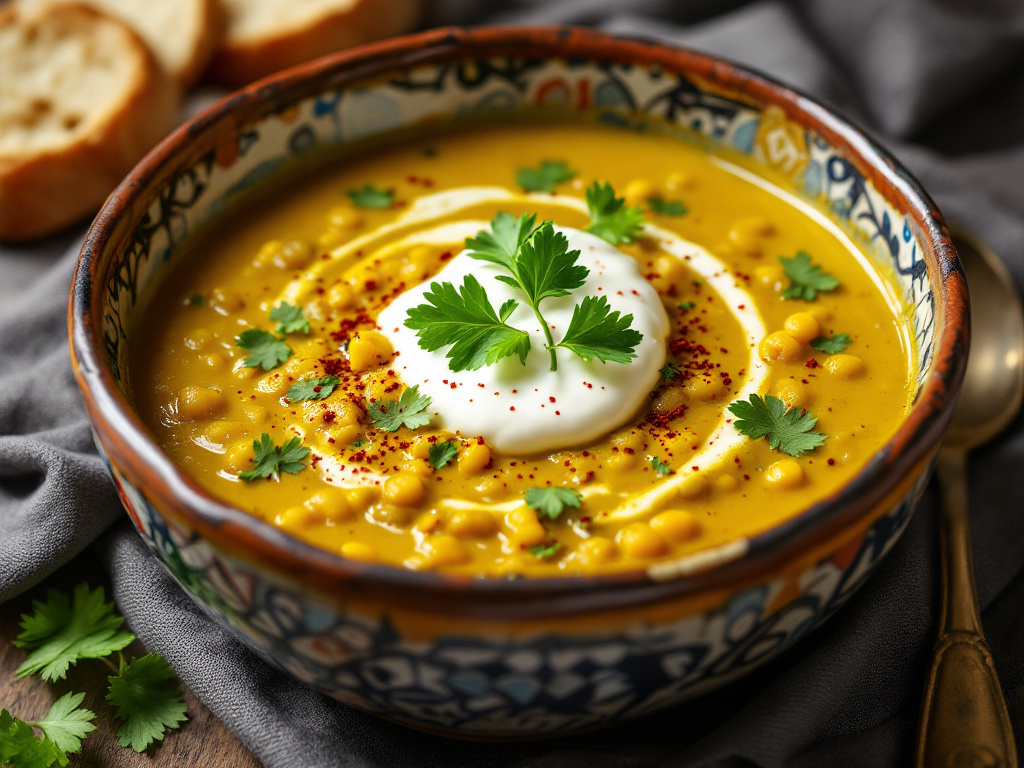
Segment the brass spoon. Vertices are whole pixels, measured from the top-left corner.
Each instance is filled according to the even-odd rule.
[[[991,654],[983,635],[976,594],[970,534],[966,472],[968,452],[994,437],[1012,421],[1021,407],[1024,390],[1024,311],[1011,275],[997,257],[979,238],[960,230],[953,235],[965,270],[972,300],[972,342],[965,380],[950,429],[939,452],[936,471],[942,494],[941,531],[943,594],[940,624],[922,710],[916,765],[920,768],[949,768],[953,766],[984,766],[988,768],[1014,768],[1018,765],[1012,728]]]

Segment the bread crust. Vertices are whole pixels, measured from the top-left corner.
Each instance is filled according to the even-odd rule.
[[[74,14],[101,23],[119,25],[124,40],[126,58],[133,61],[130,85],[123,99],[111,105],[85,130],[58,147],[21,154],[9,153],[0,155],[0,240],[23,241],[51,234],[95,211],[138,160],[175,125],[180,101],[180,87],[157,63],[148,48],[127,24],[82,5],[60,5],[42,10],[35,18],[44,19],[49,14]],[[19,23],[19,9],[10,6],[0,9],[0,26]]]
[[[420,18],[421,0],[358,0],[352,6],[311,20],[304,26],[286,30],[267,30],[265,35],[257,38],[240,39],[233,37],[230,19],[226,20],[225,35],[211,62],[207,77],[210,81],[230,87],[239,87],[278,71],[345,48],[403,33],[412,29]]]

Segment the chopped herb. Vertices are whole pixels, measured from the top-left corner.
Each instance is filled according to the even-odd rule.
[[[687,208],[680,200],[665,201],[658,197],[651,197],[647,199],[648,210],[660,215],[677,217],[685,215],[689,212]]]
[[[283,302],[271,310],[269,316],[271,320],[277,322],[276,332],[280,334],[295,333],[310,333],[309,322],[303,317],[302,308]]]
[[[306,466],[303,461],[310,455],[310,449],[301,445],[301,438],[293,437],[277,448],[269,434],[263,433],[258,441],[252,442],[255,455],[252,461],[255,466],[253,470],[239,472],[239,478],[247,482],[251,482],[261,478],[279,477],[280,473],[299,474]]]
[[[429,446],[428,453],[428,461],[434,469],[439,470],[446,466],[457,455],[457,443],[453,440],[446,440],[446,441],[434,443]]]
[[[543,161],[538,168],[519,168],[516,173],[516,183],[525,190],[529,192],[554,192],[556,185],[570,180],[578,174],[562,161]]]
[[[142,752],[155,742],[162,741],[166,729],[177,729],[186,719],[186,705],[181,699],[174,681],[174,672],[164,657],[158,654],[149,654],[126,663],[122,657],[117,675],[108,676],[109,690],[105,699],[116,708],[116,716],[123,721],[116,732],[120,745]]]
[[[582,495],[578,490],[561,487],[538,487],[528,489],[525,494],[526,505],[538,512],[539,516],[554,520],[558,518],[566,508],[578,509],[582,501]]]
[[[187,301],[187,305],[194,307],[200,307],[205,305],[206,300],[204,296],[200,294],[192,294]]]
[[[844,333],[839,333],[830,338],[823,336],[819,336],[811,340],[810,344],[815,349],[830,355],[841,353],[852,343],[851,337]]]
[[[696,303],[692,301],[685,301],[677,305],[679,310],[684,311],[694,308],[696,305]]]
[[[591,221],[584,229],[600,237],[615,246],[624,243],[630,243],[642,233],[644,222],[641,208],[625,207],[625,199],[616,197],[613,187],[606,182],[603,186],[596,181],[585,193],[587,207]]]
[[[680,374],[682,369],[676,363],[669,362],[658,371],[666,381],[670,382],[676,379]]]
[[[605,362],[629,363],[636,355],[634,349],[642,339],[642,334],[631,328],[633,314],[622,316],[620,312],[611,310],[606,297],[602,295],[598,297],[587,296],[574,309],[570,323],[562,340],[555,346],[568,349],[588,361],[595,358]]]
[[[363,438],[359,438],[352,443],[351,447],[356,449],[363,448],[361,447],[367,443]]]
[[[669,475],[672,471],[670,465],[661,461],[658,456],[650,456],[649,461],[650,465],[659,476],[664,476]]]
[[[559,542],[552,542],[554,543],[538,545],[530,547],[529,551],[531,554],[539,559],[545,559],[551,557],[561,550],[562,546]]]
[[[249,329],[239,334],[235,339],[236,345],[248,351],[250,355],[242,362],[245,367],[259,367],[268,371],[288,360],[293,352],[281,339],[266,331],[258,329]]]
[[[374,427],[388,432],[394,432],[402,426],[412,429],[427,425],[432,420],[432,415],[424,411],[431,404],[431,397],[424,395],[419,395],[418,386],[413,386],[402,393],[399,400],[389,399],[385,401],[368,403],[368,412]]]
[[[836,289],[840,284],[839,280],[833,276],[823,272],[819,266],[812,264],[810,255],[804,251],[798,251],[794,258],[780,256],[779,260],[783,267],[785,274],[791,281],[790,286],[782,292],[782,297],[786,299],[801,299],[808,302],[816,299],[818,292],[827,292]]]
[[[698,288],[702,287],[705,283],[701,280],[699,279],[695,279],[691,281],[693,286]]]
[[[371,185],[367,184],[360,190],[349,189],[346,193],[356,207],[360,208],[375,209],[386,209],[392,206],[394,202],[394,196],[391,191],[378,189]]]
[[[749,402],[737,401],[728,406],[728,410],[738,419],[733,424],[741,433],[753,439],[757,439],[767,436],[771,450],[779,450],[797,458],[821,445],[826,441],[827,435],[812,431],[818,421],[811,413],[797,409],[788,409],[783,401],[771,395],[766,395],[764,399],[755,394],[750,396]]]
[[[300,402],[314,400],[323,400],[331,394],[340,381],[339,376],[329,375],[321,378],[312,378],[298,381],[291,385],[286,395],[287,399],[291,402]]]

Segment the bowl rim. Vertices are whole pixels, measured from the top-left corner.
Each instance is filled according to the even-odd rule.
[[[932,458],[950,418],[965,368],[969,333],[967,286],[948,230],[933,201],[905,168],[865,132],[814,99],[767,76],[724,59],[674,45],[573,27],[451,27],[425,31],[351,49],[275,74],[228,95],[176,129],[143,158],[106,201],[89,230],[81,250],[69,294],[68,321],[73,368],[97,440],[133,486],[146,496],[158,498],[161,515],[170,512],[221,550],[266,568],[322,596],[353,594],[422,610],[426,598],[433,612],[499,619],[541,618],[635,606],[749,584],[843,532],[898,490],[902,478]],[[116,384],[106,362],[101,330],[92,299],[103,294],[110,266],[99,263],[106,247],[114,253],[127,235],[125,224],[142,217],[152,201],[138,205],[148,186],[156,188],[176,171],[189,166],[190,149],[229,125],[234,126],[321,92],[414,66],[505,55],[561,60],[579,59],[647,67],[700,77],[763,106],[778,105],[790,119],[812,128],[838,148],[887,200],[895,200],[920,227],[934,303],[935,340],[933,369],[897,431],[848,484],[783,523],[745,538],[746,548],[734,557],[711,558],[703,569],[666,580],[653,578],[648,568],[595,576],[498,579],[414,571],[397,566],[364,564],[305,543],[205,491],[159,448]]]

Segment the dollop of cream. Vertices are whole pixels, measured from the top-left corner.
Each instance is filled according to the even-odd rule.
[[[584,285],[569,296],[545,299],[539,306],[557,344],[568,328],[575,305],[588,295],[605,296],[612,310],[633,315],[632,327],[643,335],[630,364],[584,360],[567,349],[556,349],[558,368],[553,373],[542,327],[521,292],[495,279],[505,272],[497,266],[459,254],[434,278],[399,295],[378,317],[378,327],[390,339],[397,353],[392,365],[405,384],[432,398],[430,410],[437,415],[436,424],[465,435],[480,436],[505,455],[554,451],[592,441],[629,421],[656,384],[665,361],[669,321],[659,296],[641,274],[636,261],[594,235],[570,228],[558,228],[580,253],[577,262],[591,270]],[[467,274],[473,274],[486,291],[495,311],[509,298],[521,303],[506,322],[529,333],[532,347],[524,366],[515,355],[475,371],[450,371],[445,347],[432,353],[421,348],[415,331],[404,326],[409,309],[423,303],[432,282],[451,282],[458,288]]]

